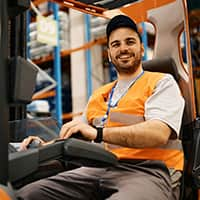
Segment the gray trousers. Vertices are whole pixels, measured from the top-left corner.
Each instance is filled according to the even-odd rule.
[[[24,187],[17,191],[17,198],[25,200],[105,200],[103,199],[112,200],[175,200],[176,198],[172,190],[170,177],[167,169],[164,164],[156,161],[143,161],[138,163],[122,162],[117,166],[113,167],[101,168],[81,167],[74,170],[63,172],[51,177],[39,180]]]

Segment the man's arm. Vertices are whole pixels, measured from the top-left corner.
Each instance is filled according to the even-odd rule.
[[[155,89],[153,94],[150,96],[145,104],[145,121],[141,123],[136,124],[124,127],[110,128],[104,128],[103,139],[106,142],[116,144],[123,146],[139,148],[143,148],[154,147],[163,145],[167,143],[170,137],[176,139],[178,136],[181,124],[182,117],[184,106],[184,102],[177,84],[171,75],[167,74],[162,80],[160,80]]]
[[[160,146],[166,144],[170,136],[171,132],[171,130],[168,125],[161,121],[157,120],[150,120],[137,124],[128,126],[120,127],[108,128],[104,128],[103,133],[103,141],[109,143],[123,146],[127,147],[140,148],[147,148]]]
[[[108,143],[113,144],[129,147],[140,148],[145,148],[159,146],[166,144],[168,140],[171,133],[171,129],[168,126],[168,125],[163,122],[159,120],[150,120],[137,124],[128,126],[120,127],[104,128],[103,131],[103,141]],[[97,134],[97,130],[91,126],[82,122],[73,120],[75,121],[73,121],[68,123],[64,125],[63,126],[60,133],[60,137],[63,138],[68,138],[79,131],[82,133],[83,137],[90,140],[94,140],[96,138]]]

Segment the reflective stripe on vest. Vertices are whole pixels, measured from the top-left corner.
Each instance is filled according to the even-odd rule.
[[[142,149],[124,148],[118,148],[116,149],[107,149],[109,150],[117,156],[117,157],[122,160],[125,159],[131,160],[129,159],[143,159],[156,160],[160,160],[164,162],[167,166],[169,168],[173,168],[177,170],[183,170],[183,152],[178,150],[166,149],[158,149],[160,148],[154,149]]]
[[[143,76],[133,85],[118,103],[116,107],[110,109],[109,117],[106,122],[105,127],[113,127],[124,126],[138,123],[144,121],[144,106],[146,101],[152,94],[157,83],[165,74],[157,73],[145,72]],[[126,148],[114,145],[106,144],[107,148],[111,151],[120,159],[141,159],[160,160],[166,163],[169,168],[174,168],[182,171],[183,165],[183,156],[182,147],[179,140],[169,140],[168,144],[162,147],[156,148],[134,149],[136,148]],[[86,114],[89,123],[93,125],[98,126],[106,112],[107,106],[106,102],[110,92],[115,82],[105,85],[95,92],[89,101]]]

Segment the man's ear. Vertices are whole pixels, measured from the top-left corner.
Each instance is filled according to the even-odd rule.
[[[143,57],[144,55],[144,51],[145,51],[143,43],[141,45],[141,53]]]
[[[110,50],[108,48],[107,50],[108,58],[109,62],[111,62]]]

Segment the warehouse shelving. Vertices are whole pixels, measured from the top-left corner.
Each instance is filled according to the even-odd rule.
[[[75,52],[82,51],[90,52],[90,48],[91,48],[96,45],[104,45],[106,44],[106,40],[105,36],[101,37],[101,36],[92,40],[89,37],[83,45],[75,47],[71,49],[65,49],[61,50],[59,54],[56,56],[59,56],[62,63],[62,60],[68,58],[66,59],[70,60],[70,55]],[[45,56],[38,59],[33,59],[33,62],[38,65],[42,67],[49,65],[53,65],[52,62],[55,58],[55,56],[54,54],[50,54],[50,55]],[[56,94],[58,94],[53,90],[52,90],[36,96],[34,96],[33,100],[40,99],[52,98],[56,98]],[[73,115],[70,113],[64,113],[62,114],[62,118],[63,120],[70,119],[70,117],[75,116],[80,114],[80,112],[78,112]],[[90,83],[88,83],[89,87],[88,92],[88,97],[90,96],[92,91],[91,81],[90,79]],[[46,1],[41,1],[35,0],[37,1],[33,1],[35,5],[39,5],[41,3],[48,2]],[[59,101],[56,101],[56,104],[59,105],[61,100],[57,100]],[[66,7],[60,6],[62,9],[66,11]],[[63,71],[63,67],[61,63],[61,67]],[[91,71],[88,71],[88,73],[91,73]],[[87,61],[87,65],[89,62],[90,61]],[[91,77],[91,74],[88,76]],[[87,32],[86,36],[88,34]],[[70,62],[68,61],[67,61],[68,63]],[[49,64],[44,64],[47,63]]]
[[[105,37],[101,37],[92,41],[90,41],[87,43],[86,43],[83,45],[76,48],[71,49],[63,50],[60,52],[60,56],[63,57],[69,56],[70,54],[77,51],[84,50],[88,49],[95,45],[104,44],[106,43],[106,39]],[[38,64],[49,61],[53,60],[53,55],[49,55],[47,56],[46,56],[42,58],[34,60],[33,59],[34,63]]]
[[[109,7],[103,7],[105,6],[98,7],[91,3],[89,4],[84,3],[84,0],[77,1],[73,0],[64,0],[66,1],[60,0],[54,0],[54,2],[56,2],[63,8],[72,8],[81,11],[85,13],[89,13],[93,15],[100,16],[105,18],[109,12]],[[104,44],[106,43],[106,39],[104,38],[99,38],[92,41],[90,41],[81,46],[71,49],[64,50],[60,52],[61,59],[65,58],[65,57],[69,56],[73,53],[82,50],[86,50],[97,44]],[[51,61],[53,58],[53,56],[51,55],[40,59],[34,60],[35,63],[40,64],[42,63]],[[115,3],[115,1],[111,1],[111,2],[110,6],[113,8],[112,6],[116,6],[116,10],[118,11],[122,11],[122,10],[126,12],[127,11],[131,9],[131,5],[126,7],[127,8],[120,7],[122,8],[117,8],[117,6]],[[40,3],[47,1],[45,0],[36,0],[33,2],[37,5]],[[44,95],[54,96],[56,92],[52,92],[52,91]],[[194,75],[198,69],[198,67],[195,67],[194,70]],[[147,1],[143,1],[144,4],[146,4],[149,2]],[[142,19],[137,18],[138,22]],[[191,23],[195,20],[190,20]],[[194,16],[197,16],[195,12]],[[143,17],[145,16],[141,16],[141,18]],[[131,12],[134,13],[134,12],[135,11]],[[110,13],[111,15],[113,14],[111,13]],[[37,97],[40,98],[42,97]]]

